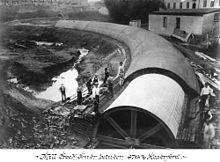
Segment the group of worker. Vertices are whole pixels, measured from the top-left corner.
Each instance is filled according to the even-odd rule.
[[[200,96],[200,109],[203,124],[203,147],[206,148],[211,148],[211,143],[215,136],[215,127],[212,121],[213,116],[210,110],[210,97],[214,97],[215,95],[212,88],[211,89],[207,82],[205,84],[201,91]]]
[[[122,62],[119,63],[118,72],[115,78],[111,77],[109,71],[107,67],[104,70],[104,77],[102,85],[103,87],[107,87],[107,90],[111,97],[112,99],[114,96],[114,86],[113,84],[115,79],[119,77],[119,85],[122,86],[123,86],[124,82],[124,78],[125,74],[124,66],[125,60],[124,63]],[[91,96],[93,100],[94,106],[94,112],[95,114],[99,114],[99,110],[98,109],[100,101],[100,89],[101,85],[100,83],[98,74],[96,73],[94,76],[94,77],[89,78],[87,82],[86,83],[87,90],[88,92],[88,96]],[[81,84],[80,83],[77,89],[77,103],[78,105],[82,105],[83,100],[83,96],[82,93],[83,89]],[[61,83],[60,89],[62,102],[65,102],[67,98],[66,97],[66,89],[64,85],[62,84]]]

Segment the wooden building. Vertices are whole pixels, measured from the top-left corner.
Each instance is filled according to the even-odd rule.
[[[196,35],[202,35],[208,33],[213,32],[219,28],[219,21],[220,9],[216,9],[212,8],[214,9],[173,9],[158,11],[154,12],[149,15],[149,30],[150,30],[156,33],[166,35],[172,35],[172,34],[175,30],[179,30],[188,33],[192,33]]]

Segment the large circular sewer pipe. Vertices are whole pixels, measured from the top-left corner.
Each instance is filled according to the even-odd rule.
[[[128,85],[122,93],[118,97],[104,112],[98,121],[95,128],[94,135],[98,140],[97,148],[176,148],[176,139],[181,122],[184,117],[184,113],[190,100],[198,95],[200,90],[195,74],[186,58],[166,40],[155,34],[145,30],[124,25],[120,25],[108,23],[83,21],[75,21],[61,20],[55,25],[58,27],[89,31],[109,36],[124,43],[129,47],[131,62],[125,75],[125,79]]]
[[[98,148],[152,148],[175,147],[175,139],[181,119],[185,93],[178,83],[172,79],[166,76],[158,74],[145,74],[134,79],[123,92],[108,108],[99,120],[97,133],[97,137],[99,140]]]

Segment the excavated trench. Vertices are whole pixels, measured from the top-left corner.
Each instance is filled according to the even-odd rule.
[[[59,98],[52,101],[45,97],[39,96],[53,86],[57,82],[65,82],[65,74],[74,76],[66,80],[66,83],[73,82],[73,84],[68,85],[67,89],[72,89],[70,95],[75,94],[78,83],[82,84],[86,82],[88,78],[92,76],[98,71],[103,71],[103,67],[108,67],[112,76],[117,72],[118,60],[124,60],[123,56],[119,55],[116,51],[121,48],[126,48],[122,43],[107,37],[98,34],[82,31],[63,29],[57,28],[50,26],[45,27],[33,25],[12,25],[5,28],[1,33],[0,46],[5,51],[0,54],[10,59],[5,60],[1,60],[1,84],[2,82],[0,97],[1,116],[0,117],[0,148],[83,148],[89,140],[93,127],[94,121],[93,117],[88,116],[83,119],[76,119],[70,123],[69,119],[61,115],[56,115],[50,112],[45,112],[44,110],[56,104],[54,101],[59,101],[60,97],[59,91],[55,85],[54,87],[58,94]],[[79,49],[89,49],[88,54],[79,60],[80,54]],[[67,107],[72,108],[71,102]]]

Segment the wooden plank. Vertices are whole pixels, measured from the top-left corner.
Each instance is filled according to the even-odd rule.
[[[185,140],[186,134],[186,127],[185,129],[184,127],[183,132],[182,140]]]
[[[193,128],[191,133],[190,140],[192,142],[196,141],[195,140],[195,131],[196,133],[195,128]]]
[[[107,142],[114,144],[126,146],[128,146],[128,145],[125,140],[112,137],[108,136],[99,135],[97,138],[100,142],[104,142],[102,141]]]
[[[95,126],[92,136],[94,139],[96,137],[99,125],[99,121],[100,123],[99,119]]]
[[[97,146],[97,147],[106,148],[110,148],[108,147],[113,148],[123,149],[127,149],[130,147],[128,146],[118,145],[113,143],[107,142],[101,141],[103,142],[100,142]]]
[[[159,124],[157,124],[157,125],[153,127],[153,128],[149,130],[139,137],[140,141],[141,142],[148,138],[149,137],[156,133],[160,130],[161,130],[162,126]]]
[[[150,149],[167,149],[167,148],[160,146],[150,144],[142,143],[140,144],[142,145],[135,147],[137,148]]]
[[[137,111],[131,111],[131,125],[130,134],[132,138],[136,138],[137,126]]]
[[[127,142],[124,140],[111,137],[107,136],[98,136],[98,139],[100,142],[98,147],[102,145],[111,146],[109,147],[118,148],[130,148],[131,146],[125,143]],[[141,144],[137,146],[132,146],[135,148],[150,149],[167,149],[164,147],[150,144],[142,143]]]
[[[114,121],[116,120],[114,120],[109,116],[105,116],[106,119],[113,127],[123,138],[128,137],[129,137],[127,133],[117,124],[118,123]]]

